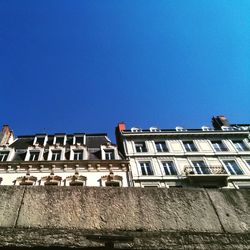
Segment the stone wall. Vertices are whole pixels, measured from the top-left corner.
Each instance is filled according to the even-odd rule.
[[[69,247],[99,247],[104,245],[105,241],[97,241],[90,238],[97,235],[110,237],[111,241],[117,236],[114,247],[124,249],[250,249],[250,190],[186,189],[128,188],[60,187],[26,187],[0,186],[0,247],[12,246],[19,247],[37,247],[46,246]],[[120,243],[119,236],[128,237],[131,239]]]

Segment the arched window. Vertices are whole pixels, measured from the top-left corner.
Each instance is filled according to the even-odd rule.
[[[15,186],[16,184],[19,185],[24,185],[31,186],[36,184],[37,178],[38,177],[31,176],[28,174],[25,175],[27,176],[18,177],[14,182]]]
[[[101,178],[101,184],[102,186],[106,186],[121,187],[122,186],[122,182],[123,178],[121,176],[115,175],[114,175],[112,171],[111,171],[109,175],[103,176]]]
[[[42,177],[41,180],[41,184],[45,185],[48,186],[46,185],[51,185],[60,186],[61,184],[62,177],[51,174],[48,176]]]
[[[77,173],[75,175],[66,177],[65,181],[65,185],[74,186],[86,186],[86,182],[87,178],[84,176],[82,176]]]

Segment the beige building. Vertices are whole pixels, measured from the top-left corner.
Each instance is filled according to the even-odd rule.
[[[116,132],[118,148],[122,153],[130,162],[130,175],[131,185],[137,187],[205,187],[244,188],[250,188],[250,157],[249,128],[249,124],[230,125],[224,116],[218,116],[212,118],[213,127],[204,126],[200,129],[186,129],[182,127],[177,127],[174,129],[162,129],[154,127],[147,129],[133,128],[126,130],[124,122],[117,125]]]
[[[112,144],[106,134],[91,134],[77,133],[75,134],[53,134],[55,135],[40,134],[24,136],[20,136],[11,143],[6,143],[0,146],[0,181],[1,185],[47,185],[70,186],[113,186],[128,187],[128,161],[123,159],[118,152],[116,145]]]

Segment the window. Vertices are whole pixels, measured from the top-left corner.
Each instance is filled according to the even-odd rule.
[[[150,132],[160,132],[161,130],[159,128],[155,127],[150,127],[149,131],[150,129]]]
[[[232,175],[242,175],[243,173],[239,166],[238,165],[234,160],[231,160],[227,161],[223,161],[224,164],[228,172]]]
[[[248,151],[249,149],[245,143],[243,142],[245,141],[233,141],[233,143],[237,151]]]
[[[120,183],[117,181],[106,181],[105,184],[105,186],[116,187],[120,187]]]
[[[44,142],[45,138],[43,137],[37,137],[36,142],[36,144],[40,145],[44,145]]]
[[[115,159],[114,150],[104,150],[105,154],[105,160],[111,160]]]
[[[82,136],[76,136],[75,139],[75,143],[78,144],[84,144],[84,137]]]
[[[228,150],[222,141],[213,141],[211,142],[215,151],[219,152],[223,151],[227,151]]]
[[[59,150],[54,150],[53,149],[52,154],[51,160],[60,160],[61,155],[61,151]]]
[[[76,150],[72,151],[74,152],[74,160],[83,160],[83,151],[81,150]]]
[[[61,137],[56,137],[55,144],[58,144],[63,145],[64,143],[64,137],[63,137],[59,136]]]
[[[177,175],[177,172],[175,167],[173,161],[165,161],[167,162],[162,162],[163,167],[165,172],[165,175]]]
[[[153,171],[152,167],[150,163],[151,162],[141,162],[140,164],[142,175],[152,175],[154,174]]]
[[[183,143],[186,151],[189,152],[191,152],[198,151],[193,141],[184,141]]]
[[[211,172],[208,166],[206,166],[206,164],[202,161],[192,161],[193,167],[194,165],[194,170],[196,174],[210,174]]]
[[[176,131],[186,131],[188,130],[180,126],[178,126],[174,129],[176,129]]]
[[[0,153],[0,161],[7,161],[8,155],[9,155],[9,151],[3,151],[1,152]]]
[[[159,152],[167,152],[168,150],[167,146],[166,145],[165,141],[158,141],[160,142],[155,142],[156,148],[158,153]]]
[[[250,160],[247,160],[246,162],[250,170]]]
[[[30,151],[30,155],[29,160],[32,161],[37,161],[39,158],[39,151]]]
[[[213,129],[208,126],[203,126],[201,127],[203,131],[212,131]]]
[[[147,150],[145,142],[136,142],[135,144],[136,152],[147,152]]]

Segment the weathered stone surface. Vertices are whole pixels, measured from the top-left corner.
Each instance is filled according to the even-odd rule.
[[[241,190],[207,190],[207,191],[216,210],[216,212],[221,222],[222,226],[226,232],[250,232],[250,192],[246,188]]]
[[[136,230],[151,231],[157,230],[180,231],[215,232],[223,232],[220,223],[212,205],[205,191],[201,189],[179,190],[162,189],[120,188],[99,188],[65,187],[34,187],[26,189],[17,225],[19,227],[75,228],[83,229],[112,230]]]
[[[179,249],[198,250],[245,250],[250,249],[250,234],[210,233],[205,232],[201,233],[195,232],[141,232],[102,231],[98,233],[106,235],[116,234],[129,236],[133,238],[133,241],[128,243],[115,243],[114,245],[115,249],[130,249],[137,250],[135,249],[156,250],[175,250]],[[90,234],[94,234],[96,232],[74,229],[7,229],[0,228],[0,248],[12,247],[29,247],[27,248],[51,247],[51,249],[72,248],[91,249],[95,247],[103,247],[104,243],[92,241],[87,239],[86,236]]]
[[[0,189],[0,227],[14,227],[16,223],[18,216],[19,210],[21,206],[21,203],[23,195],[25,189],[21,187],[3,186]]]
[[[191,249],[228,249],[250,249],[250,190],[190,189],[123,188],[61,187],[9,187],[0,186],[0,248],[15,247],[42,249],[41,247],[52,247],[56,249],[63,247],[70,247],[88,249],[92,248],[101,249],[105,242],[97,242],[86,238],[89,235],[117,235],[133,237],[133,242],[115,243],[115,248],[120,249]]]

